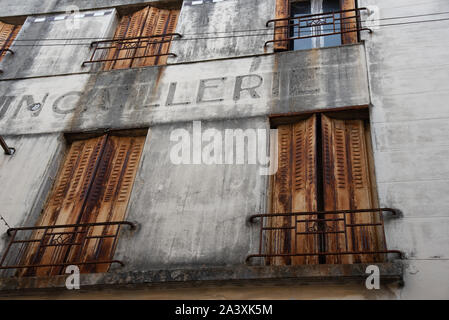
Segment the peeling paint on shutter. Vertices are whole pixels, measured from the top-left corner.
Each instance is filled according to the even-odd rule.
[[[9,49],[20,30],[21,29],[21,25],[16,25],[8,24],[1,22],[0,23],[0,49],[4,50]],[[0,62],[2,59],[7,53],[8,52],[4,51],[0,53]]]
[[[124,137],[112,136],[108,139],[105,149],[88,201],[87,205],[81,219],[81,223],[102,222],[121,221],[125,219],[125,214],[134,181],[140,161],[141,155],[145,141],[145,136],[131,137]],[[98,261],[111,259],[114,249],[114,242],[112,238],[106,238],[101,240],[102,242],[100,247],[95,241],[88,242],[84,250],[81,254],[83,261]],[[117,226],[98,226],[91,229],[89,236],[108,235],[113,235],[119,231]],[[109,265],[104,264],[100,265],[86,265],[81,268],[81,272],[107,272]],[[74,253],[74,257],[80,252]]]
[[[114,36],[114,39],[120,39],[125,38],[130,23],[131,17],[129,16],[125,16],[121,18],[121,19]],[[119,52],[120,51],[115,48],[111,48],[108,52],[106,59],[116,59],[118,56]],[[111,70],[115,68],[116,61],[109,61],[111,62],[106,62],[104,66],[104,70]]]
[[[357,23],[356,18],[350,18],[342,20],[342,31],[346,31],[355,30],[355,32],[342,33],[342,44],[352,44],[358,42]],[[356,4],[355,0],[341,0],[341,10],[352,10],[356,9]],[[350,17],[355,17],[355,12],[351,12],[343,13],[341,18]]]
[[[291,187],[292,183],[291,178],[291,158],[292,136],[292,125],[283,125],[278,127],[278,143],[279,147],[278,160],[278,170],[274,177],[273,186],[273,190],[272,213],[289,213],[291,210]],[[288,231],[280,230],[274,230],[269,233],[267,246],[269,254],[278,253],[286,253],[290,252],[290,240],[291,236]],[[270,219],[271,223],[270,227],[288,227],[291,223],[290,218],[278,217]],[[290,258],[286,257],[275,257],[267,260],[268,264],[277,265],[281,265],[290,264]]]
[[[167,19],[166,24],[166,28],[164,32],[166,34],[175,33],[178,19],[180,12],[180,10],[170,10]],[[171,42],[166,42],[168,43],[163,43],[161,46],[161,52],[159,53],[165,53],[163,54],[169,53]],[[165,65],[167,61],[167,56],[160,56],[162,57],[158,57],[156,64],[159,65]],[[162,39],[165,41],[168,41],[172,38],[170,37],[166,37]]]
[[[273,186],[274,187],[272,213],[286,213],[308,211],[315,211],[317,203],[316,176],[316,116],[306,119],[295,124],[284,125],[278,126],[279,146],[279,152],[278,157],[279,169],[274,177]],[[295,220],[305,220],[316,219],[315,215],[306,217],[288,218],[279,217],[271,219],[272,223],[271,227],[291,227],[296,225],[297,229],[272,231],[268,241],[269,253],[309,253],[317,251],[318,239],[317,235],[297,235],[296,232],[304,232],[313,224],[308,222],[299,223]],[[315,255],[305,257],[279,257],[270,259],[269,264],[281,265],[286,264],[315,264],[319,261]]]
[[[368,154],[363,120],[344,120],[332,119],[324,115],[322,117],[324,193],[325,210],[368,209],[374,207],[372,189],[370,179]],[[376,251],[379,239],[378,235],[373,232],[371,227],[348,228],[348,249],[345,245],[345,239],[343,234],[326,234],[326,241],[327,251]],[[326,263],[353,263],[378,261],[378,257],[370,255],[327,256]],[[374,223],[374,218],[371,213],[346,215],[350,220],[347,224]],[[344,230],[343,222],[328,222],[326,227],[333,229]],[[343,218],[343,215],[333,215],[328,218]]]
[[[289,0],[276,0],[276,12],[275,19],[281,19],[288,18],[290,13],[290,7]],[[276,27],[275,29],[275,35],[274,39],[277,40],[287,39],[289,34],[288,20],[274,23]],[[288,50],[289,46],[289,41],[280,41],[278,42],[274,42],[274,51],[283,51]],[[279,28],[283,26],[285,28]]]

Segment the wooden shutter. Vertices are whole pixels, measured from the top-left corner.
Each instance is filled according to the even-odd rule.
[[[9,49],[21,28],[21,26],[19,25],[5,24],[7,23],[0,22],[0,49],[4,50]],[[0,54],[0,62],[2,59],[7,53],[6,51],[2,51]]]
[[[180,10],[168,10],[160,9],[148,6],[144,9],[137,12],[131,15],[124,16],[121,20],[114,37],[116,39],[132,37],[140,37],[166,34],[175,32]],[[160,38],[150,38],[150,43],[146,41],[141,42],[140,46],[146,48],[119,50],[114,48],[109,50],[107,59],[124,58],[131,58],[127,60],[120,60],[105,64],[104,70],[121,69],[132,67],[139,67],[166,64],[167,56],[132,59],[136,57],[147,55],[162,54],[168,53],[170,48],[171,42],[155,44],[151,44],[151,42],[164,40],[169,41],[172,37],[162,37]],[[125,44],[118,48],[124,48]]]
[[[285,213],[309,211],[316,211],[317,207],[316,146],[316,116],[293,124],[278,126],[279,146],[278,160],[279,166],[278,171],[274,177],[273,186],[273,200],[272,213]],[[308,230],[313,227],[314,222],[298,222],[298,220],[314,220],[316,216],[300,216],[296,218],[285,218],[281,217],[271,219],[273,227],[297,227],[289,230],[279,230],[271,232],[267,243],[270,253],[288,253],[293,254],[318,252],[318,235],[314,234],[310,235],[297,234]],[[319,262],[317,256],[301,256],[297,257],[268,259],[270,264],[315,264]]]
[[[289,18],[290,14],[290,7],[289,0],[276,0],[276,10],[275,19],[280,19]],[[275,31],[274,40],[280,40],[287,39],[289,36],[288,20],[283,21],[275,22]],[[289,41],[279,41],[274,43],[274,51],[283,51],[288,50],[289,46]]]
[[[89,196],[88,205],[82,215],[81,223],[123,221],[134,181],[140,161],[141,154],[145,143],[145,136],[129,137],[125,137],[111,136],[108,140],[101,163],[95,179],[91,194]],[[115,248],[113,238],[104,238],[100,247],[99,247],[95,241],[88,242],[84,250],[81,254],[83,261],[93,261],[110,260],[113,254]],[[89,236],[108,235],[114,235],[119,231],[117,226],[99,226],[91,229]],[[105,264],[99,265],[86,265],[80,268],[81,272],[107,272],[109,265]],[[97,248],[102,248],[99,252]]]
[[[128,137],[106,136],[74,142],[71,146],[61,171],[57,179],[47,205],[38,224],[40,226],[64,225],[68,224],[123,221],[145,141],[145,136]],[[93,238],[86,240],[81,232],[78,236],[69,235],[70,239],[60,239],[84,244],[84,249],[80,252],[80,246],[64,246],[56,247],[50,246],[40,250],[37,256],[39,242],[30,246],[24,256],[21,264],[53,264],[62,263],[111,260],[116,244],[113,237],[104,239]],[[19,275],[30,275],[44,276],[61,274],[62,267],[45,267],[34,269],[24,270]],[[114,236],[119,231],[118,226],[97,226],[89,229],[88,237],[97,236]],[[80,265],[80,272],[107,272],[109,264],[93,265]],[[54,229],[49,232],[73,232],[74,228]],[[42,238],[44,231],[39,231],[33,234],[34,239]],[[50,237],[44,237],[42,245],[48,245]]]
[[[348,44],[357,43],[358,41],[357,22],[357,18],[350,18],[355,16],[357,14],[353,11],[351,12],[343,13],[342,16],[343,20],[342,21],[342,31],[350,31],[354,30],[354,32],[342,33],[342,44]],[[341,10],[352,10],[356,9],[356,0],[341,0]],[[348,18],[349,19],[344,19],[344,18]]]
[[[52,192],[38,224],[39,226],[62,225],[77,223],[79,220],[88,196],[88,191],[93,182],[95,172],[100,160],[100,156],[106,140],[106,136],[97,138],[74,142],[71,146],[63,166],[57,178]],[[39,250],[39,255],[36,256],[39,244],[37,243],[30,247],[24,258],[25,260],[23,264],[45,264],[60,263],[64,258],[67,251],[67,247],[49,247]],[[39,268],[36,270],[23,270],[24,274],[43,276],[59,273],[60,268],[55,267],[51,268]],[[40,230],[33,235],[33,238],[41,238],[44,231]],[[63,232],[63,229],[58,229],[57,232]]]
[[[141,35],[149,10],[149,6],[144,9],[136,12],[128,17],[122,17],[123,23],[121,22],[118,29],[119,35],[116,39],[119,38],[130,38],[142,36]],[[130,68],[133,63],[133,57],[137,55],[136,42],[131,40],[132,41],[126,41],[122,44],[118,45],[119,50],[118,50],[117,58],[119,59],[130,58],[126,60],[116,60],[113,66],[113,69],[121,69]],[[122,34],[125,25],[127,25],[126,30],[123,37]],[[127,47],[125,46],[130,46],[130,49],[123,49]]]
[[[323,114],[322,120],[323,154],[323,168],[324,200],[325,210],[368,209],[375,207],[369,169],[369,157],[363,120],[345,120],[331,119]],[[327,251],[378,251],[379,237],[370,227],[356,227],[347,229],[347,248],[344,234],[328,234],[325,239]],[[378,261],[378,256],[368,255],[353,255],[331,256],[326,257],[326,263],[353,263]],[[353,214],[347,216],[347,224],[375,223],[373,214],[369,213]],[[344,222],[327,222],[328,230],[344,230]],[[330,216],[328,218],[343,218],[343,214]]]

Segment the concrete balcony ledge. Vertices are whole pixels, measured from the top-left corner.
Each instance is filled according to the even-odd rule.
[[[138,288],[148,286],[179,286],[183,287],[190,286],[240,284],[264,284],[281,285],[286,283],[293,284],[357,284],[364,285],[368,276],[365,272],[368,264],[354,264],[352,265],[314,265],[292,266],[248,266],[244,265],[228,267],[221,267],[155,270],[126,272],[115,272],[91,274],[81,274],[80,285],[83,290],[110,289],[120,287]],[[65,286],[67,276],[61,275],[50,277],[42,277],[4,278],[0,279],[0,295],[11,294],[18,294],[36,290],[67,290]],[[392,283],[402,284],[403,276],[403,267],[401,261],[375,264],[380,268],[380,278],[381,284]]]

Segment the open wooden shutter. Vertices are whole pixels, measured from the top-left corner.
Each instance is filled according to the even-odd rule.
[[[280,19],[289,18],[290,13],[290,9],[289,0],[276,0],[276,10],[275,19]],[[274,40],[280,40],[287,39],[289,36],[288,20],[283,21],[275,22],[275,31]],[[274,44],[274,51],[283,51],[288,50],[289,46],[289,41],[275,41]]]
[[[52,192],[38,224],[38,226],[64,225],[78,223],[87,200],[88,192],[93,182],[95,172],[99,164],[101,155],[106,141],[106,136],[74,142],[71,146],[63,166],[57,178]],[[29,246],[25,255],[23,264],[47,264],[60,263],[64,258],[67,251],[67,247],[53,247],[51,246],[39,249],[39,242]],[[36,269],[23,270],[23,274],[43,276],[59,273],[61,267],[49,267]],[[32,237],[37,239],[43,237],[44,230],[39,230]],[[64,229],[58,229],[57,232],[64,232]],[[61,241],[65,240],[63,235]],[[47,245],[47,243],[42,243],[42,245]]]
[[[4,56],[5,56],[7,52],[3,50],[9,49],[21,28],[21,25],[16,25],[8,24],[1,22],[0,23],[0,50],[2,50],[0,53],[0,62]]]
[[[134,181],[136,175],[145,141],[145,136],[128,137],[110,136],[107,142],[102,160],[98,170],[92,190],[89,196],[88,203],[82,215],[81,223],[110,222],[123,221]],[[92,240],[86,243],[85,250],[81,253],[76,253],[81,256],[83,261],[103,261],[111,259],[115,248],[114,238],[104,238],[100,246],[96,241]],[[119,232],[119,226],[99,226],[91,229],[88,236],[94,236],[103,235],[112,236]],[[86,265],[80,268],[81,272],[107,272],[109,264],[100,264],[98,265]]]
[[[322,114],[323,160],[324,205],[326,211],[353,209],[369,209],[375,207],[373,198],[369,169],[369,158],[363,120],[344,120],[332,119]],[[344,234],[327,234],[325,239],[327,251],[377,251],[380,239],[371,227],[347,227],[347,243]],[[329,256],[325,259],[327,263],[353,263],[378,261],[379,258],[374,255],[367,254],[365,255],[353,255]],[[375,223],[373,214],[369,213],[353,214],[347,216],[347,224]],[[328,230],[345,230],[343,221],[326,223]],[[330,218],[344,218],[342,214],[327,217]]]
[[[356,13],[352,11],[351,12],[343,13],[341,19],[342,17],[342,31],[348,31],[348,33],[342,33],[342,44],[349,44],[358,43],[357,20],[358,19],[350,17],[355,17]],[[353,10],[356,9],[356,0],[341,0],[341,10]]]
[[[282,125],[278,127],[279,145],[278,161],[279,169],[274,177],[273,188],[272,213],[285,213],[309,211],[316,211],[317,205],[316,148],[316,116],[294,124]],[[318,252],[318,234],[301,234],[312,228],[314,222],[308,222],[308,220],[315,220],[316,216],[298,216],[300,217],[286,218],[282,217],[269,219],[272,221],[271,227],[295,227],[291,229],[271,231],[267,245],[269,253],[296,254]],[[317,256],[298,256],[296,257],[280,257],[269,259],[267,263],[276,265],[289,264],[315,264],[319,261]]]

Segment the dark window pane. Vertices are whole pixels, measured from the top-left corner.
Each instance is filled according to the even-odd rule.
[[[310,1],[303,1],[299,2],[291,2],[291,17],[298,17],[311,14],[311,5]],[[309,49],[312,48],[312,42],[311,37],[307,39],[300,39],[292,41],[292,49],[295,50]],[[301,24],[301,28],[295,26],[291,28],[291,37],[294,38],[299,36],[312,35],[312,28],[304,28],[304,24]],[[290,23],[297,24],[299,20],[294,20]]]
[[[323,0],[323,13],[335,12],[340,11],[340,5],[339,0]],[[337,46],[341,45],[341,34],[326,36],[324,38],[324,46],[326,47],[333,46]],[[323,33],[333,33],[333,25],[329,25],[324,27]],[[337,20],[335,27],[335,32],[340,32],[341,28],[341,22]],[[326,19],[327,23],[332,23],[332,19]],[[340,16],[339,15],[334,18],[339,20]]]

